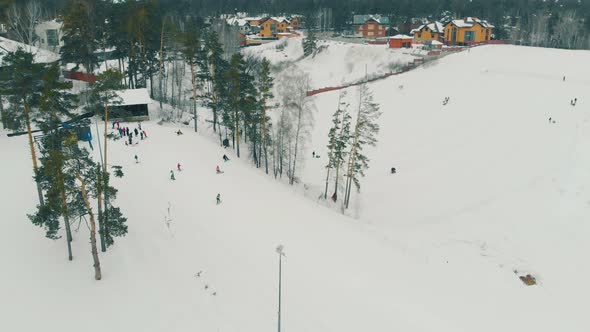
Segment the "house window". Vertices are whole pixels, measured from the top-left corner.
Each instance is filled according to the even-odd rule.
[[[274,24],[270,24],[270,29],[273,34],[276,30],[276,25]]]
[[[475,39],[475,32],[473,31],[467,31],[465,32],[465,36],[464,40],[467,41],[474,41]]]
[[[421,38],[422,36],[421,37],[422,33],[418,33],[418,38]]]
[[[48,29],[47,31],[46,29],[47,41],[47,45],[51,47],[59,46],[59,44],[58,31],[55,29]]]
[[[432,39],[434,39],[434,33],[432,33],[430,34]]]
[[[370,31],[368,33],[367,31],[367,36],[373,36],[374,34],[374,32]]]
[[[369,26],[368,24],[368,30],[373,30],[374,29],[374,25],[370,24]]]

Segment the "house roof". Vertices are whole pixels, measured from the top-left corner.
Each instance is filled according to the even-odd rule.
[[[410,34],[411,33],[413,33],[422,31],[426,27],[433,32],[438,33],[444,33],[444,25],[440,22],[436,21],[431,23],[423,25],[415,29],[411,30]]]
[[[389,25],[390,21],[389,17],[385,17],[380,15],[375,14],[377,15],[354,15],[353,18],[353,24],[356,25],[361,25],[366,23],[367,21],[372,20],[380,24],[385,25]]]
[[[477,18],[473,17],[468,17],[464,19],[454,20],[446,24],[453,24],[458,27],[461,28],[468,28],[472,27],[476,24],[479,24],[485,28],[494,28],[494,26],[487,21],[485,20],[481,20]]]
[[[120,102],[121,103],[114,101],[108,105],[110,106],[126,106],[135,105],[150,104],[151,100],[148,91],[145,87],[140,89],[136,89],[120,90],[115,92],[117,95]]]
[[[397,34],[399,35],[392,36],[391,39],[413,39],[413,37],[407,35],[401,34]]]
[[[274,20],[278,22],[283,22],[290,23],[290,20],[285,17],[270,17]]]

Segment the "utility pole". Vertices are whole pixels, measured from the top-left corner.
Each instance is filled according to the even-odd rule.
[[[276,249],[276,251],[279,255],[279,285],[278,292],[279,296],[278,307],[278,332],[282,331],[281,330],[281,309],[282,277],[282,257],[286,255],[284,254],[283,249],[283,245],[279,245]]]

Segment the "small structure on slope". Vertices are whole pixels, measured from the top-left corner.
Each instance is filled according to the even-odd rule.
[[[122,119],[140,121],[149,119],[148,105],[152,103],[147,89],[143,88],[139,89],[120,90],[116,92],[117,96],[109,105],[111,109],[110,111],[109,120]]]

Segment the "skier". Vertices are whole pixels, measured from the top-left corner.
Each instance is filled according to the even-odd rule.
[[[142,132],[144,136],[144,138],[147,138],[148,136],[147,137],[147,133],[144,129]]]
[[[138,122],[138,127],[140,131],[142,130],[141,123],[141,121]]]
[[[139,163],[138,158],[138,157],[136,154],[134,158],[135,158],[136,163]]]
[[[550,116],[549,121],[549,123],[552,123],[552,118]]]
[[[118,131],[121,138],[123,137],[123,132],[121,128],[118,128]]]
[[[574,102],[573,105],[575,106],[577,103],[577,98],[574,98]]]
[[[219,205],[221,203],[220,194],[218,193],[216,197],[216,204]]]
[[[567,77],[563,76],[563,80],[565,83],[566,78]]]
[[[112,129],[115,129],[116,121],[113,121],[112,125]]]
[[[132,137],[130,134],[129,136],[129,145],[133,145],[132,141]]]
[[[179,129],[176,133],[178,136],[183,135],[182,131]]]
[[[312,152],[312,157],[315,158],[315,151]]]
[[[229,141],[227,138],[223,140],[222,144],[224,148],[225,148],[229,147]]]
[[[227,155],[224,154],[222,158],[223,158],[224,162],[226,162],[230,160],[227,156]]]
[[[222,172],[219,165],[217,165],[216,168],[216,173],[218,174],[222,174],[223,172],[223,170]]]
[[[182,172],[181,165],[179,162],[177,165],[177,169],[180,173],[181,170]]]
[[[171,170],[170,173],[170,178],[171,180],[175,180],[175,176],[173,170]]]
[[[396,172],[396,171],[395,167],[392,167],[391,170],[391,174],[395,174]]]
[[[139,132],[137,128],[135,128],[134,131],[136,138],[138,136]]]
[[[140,137],[142,141],[144,139],[144,135],[143,132],[140,132]]]

